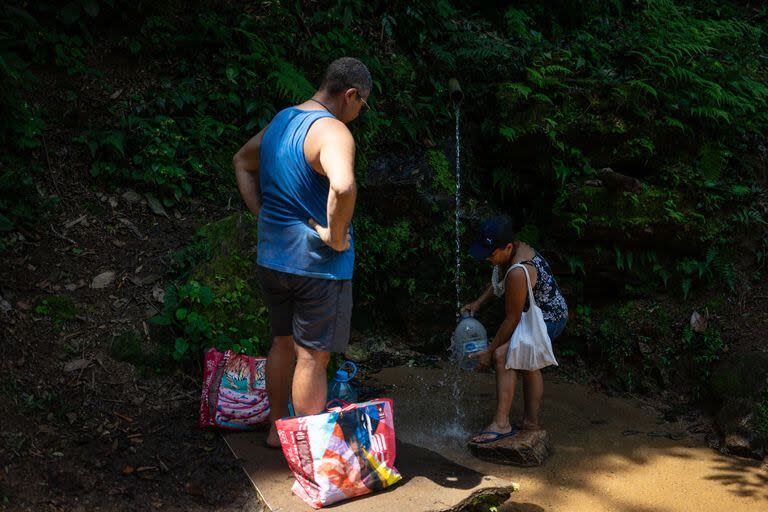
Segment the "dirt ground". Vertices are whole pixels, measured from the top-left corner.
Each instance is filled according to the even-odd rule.
[[[494,409],[495,379],[491,374],[458,374],[446,367],[435,369],[400,367],[384,369],[373,377],[394,400],[395,423],[399,441],[430,450],[467,468],[520,484],[520,489],[498,510],[506,512],[529,512],[579,510],[594,512],[627,511],[702,512],[731,511],[756,512],[768,506],[768,464],[756,460],[725,456],[709,446],[712,419],[692,411],[674,421],[665,418],[652,401],[621,397],[610,397],[601,391],[565,378],[561,371],[545,371],[545,386],[541,420],[551,439],[552,453],[542,466],[523,468],[486,462],[473,457],[467,449],[465,440],[485,426]],[[510,417],[520,419],[523,415],[522,392],[519,385]]]
[[[150,365],[141,372],[131,364],[114,357],[116,339],[128,339],[145,348],[150,345],[147,319],[160,309],[168,254],[182,247],[200,224],[226,213],[194,203],[186,212],[169,211],[168,218],[153,214],[144,201],[131,202],[116,194],[104,194],[59,175],[54,177],[68,200],[37,230],[3,256],[0,277],[3,311],[0,315],[1,348],[0,377],[0,509],[15,510],[261,510],[259,500],[240,467],[218,434],[197,429],[196,422],[200,388],[195,369],[157,376]],[[95,277],[111,270],[115,278],[103,289],[90,288]],[[69,297],[63,306],[51,297]]]

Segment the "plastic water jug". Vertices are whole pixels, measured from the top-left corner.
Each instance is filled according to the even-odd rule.
[[[358,392],[351,382],[357,371],[356,365],[352,361],[346,360],[339,368],[329,385],[327,401],[339,399],[349,403],[356,403],[358,399]]]
[[[460,320],[454,332],[452,341],[451,352],[451,359],[458,364],[461,369],[469,371],[474,370],[478,362],[468,357],[472,353],[486,350],[488,347],[488,342],[486,330],[482,324],[468,313],[462,313]]]

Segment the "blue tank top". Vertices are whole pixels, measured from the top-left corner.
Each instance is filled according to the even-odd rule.
[[[306,160],[304,153],[304,143],[308,130],[317,119],[334,116],[325,110],[306,111],[291,107],[279,112],[271,122],[262,139],[260,154],[260,185],[262,201],[258,225],[257,263],[262,266],[287,273],[326,279],[343,280],[352,279],[354,262],[354,234],[349,249],[343,252],[338,252],[324,244],[317,233],[307,222],[311,218],[327,228],[327,203],[329,188],[329,179],[315,172]]]

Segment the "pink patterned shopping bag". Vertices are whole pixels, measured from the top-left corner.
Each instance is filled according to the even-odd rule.
[[[320,508],[336,502],[383,489],[394,484],[402,478],[394,465],[396,452],[392,400],[384,398],[330,409],[325,413],[309,416],[280,419],[276,424],[284,455],[296,479],[292,491],[313,508]]]
[[[266,359],[239,354],[229,350],[223,353],[211,347],[205,354],[204,378],[199,419],[199,427],[218,427],[237,430],[244,430],[268,421],[269,405],[265,385],[265,369]]]

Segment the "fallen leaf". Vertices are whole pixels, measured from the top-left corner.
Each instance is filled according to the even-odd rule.
[[[186,483],[184,489],[186,493],[195,496],[203,496],[203,493],[201,489],[197,486],[191,482],[187,482],[189,483]]]
[[[65,229],[69,229],[74,226],[82,222],[86,219],[86,215],[81,215],[81,216],[73,220],[68,222],[64,225]]]
[[[43,433],[51,435],[53,435],[57,434],[56,430],[52,427],[49,425],[44,425],[46,424],[42,425],[38,428],[38,433]]]
[[[89,359],[76,359],[67,363],[64,368],[64,372],[71,372],[80,370],[88,367],[93,361]]]
[[[160,286],[156,284],[152,291],[152,297],[159,303],[164,303],[165,290]]]
[[[158,215],[162,215],[168,218],[168,215],[161,203],[154,195],[148,193],[144,195],[150,208],[152,212]]]
[[[139,239],[143,239],[143,237],[141,233],[138,229],[130,220],[123,218],[118,218],[118,221],[125,226],[135,234]]]
[[[141,279],[142,285],[149,285],[153,284],[159,280],[160,276],[156,274],[149,274]]]
[[[115,91],[115,92],[110,95],[110,99],[116,99],[122,94],[123,90],[122,88]]]
[[[113,412],[114,415],[123,420],[129,423],[133,422],[133,420],[132,418],[122,414],[121,413]]]
[[[115,271],[107,271],[95,276],[90,286],[93,289],[99,289],[106,288],[114,282],[115,276]]]
[[[125,476],[133,474],[135,472],[135,468],[132,466],[128,465],[123,468],[122,473]]]

